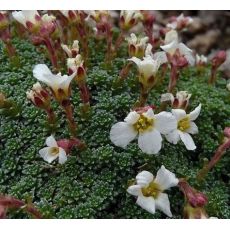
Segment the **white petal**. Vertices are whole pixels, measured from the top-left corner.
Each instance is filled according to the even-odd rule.
[[[46,161],[49,163],[50,163],[56,159],[58,158],[58,154],[54,155],[51,154],[51,148],[53,147],[46,147],[40,150],[39,151],[40,156]]]
[[[67,160],[67,158],[65,150],[59,147],[59,164],[64,164]]]
[[[69,58],[70,56],[70,59],[72,55],[71,51],[67,45],[63,44],[61,44],[62,49],[65,51]]]
[[[189,136],[191,135],[185,132],[178,131],[181,139],[184,144],[188,150],[195,150],[196,148],[195,144],[191,136]]]
[[[26,27],[26,19],[23,13],[21,12],[23,11],[15,11],[11,13],[13,14],[12,15],[14,19]]]
[[[127,60],[132,61],[138,66],[140,65],[141,61],[139,58],[133,57]]]
[[[36,15],[39,16],[39,14],[37,10],[23,10],[22,12],[24,15],[27,21],[29,21],[33,23],[36,23],[36,18],[35,20]]]
[[[152,173],[151,173],[147,171],[143,171],[139,173],[138,174],[136,177],[137,184],[142,187],[148,186],[150,182],[152,182],[154,178]]]
[[[149,212],[149,213],[154,214],[155,212],[155,200],[151,197],[138,196],[136,203],[142,208]]]
[[[158,170],[156,178],[154,181],[155,183],[159,184],[160,188],[163,190],[165,190],[169,188],[177,185],[178,183],[179,182],[174,173],[173,173],[168,170],[162,165],[160,169]]]
[[[128,193],[134,196],[138,196],[142,194],[141,191],[141,186],[139,185],[131,185],[133,186],[129,186],[127,190]]]
[[[45,83],[49,86],[52,86],[54,81],[57,79],[55,75],[53,75],[49,68],[48,69],[47,65],[43,64],[39,64],[34,67],[33,72],[34,77],[40,81],[44,82]]]
[[[142,114],[147,117],[152,119],[153,118],[155,117],[153,110],[154,109],[149,108],[151,109],[146,110],[148,111]]]
[[[196,120],[200,113],[201,109],[201,104],[198,104],[200,105],[196,107],[194,111],[193,109],[192,113],[191,111],[189,115],[190,116],[190,120],[192,121]]]
[[[170,44],[168,43],[174,42],[178,43],[178,35],[177,31],[173,30],[170,30],[170,31],[166,33],[164,43],[166,44]]]
[[[113,143],[117,146],[124,148],[134,139],[135,139],[136,135],[137,135],[137,131],[134,130],[133,126],[125,122],[119,122],[112,126],[110,133],[110,138]]]
[[[190,49],[185,45],[182,43],[181,42],[178,46],[180,53],[180,54],[184,55],[184,56],[190,65],[193,66],[195,63],[195,59],[191,49]]]
[[[159,210],[166,214],[167,216],[172,217],[172,214],[170,208],[170,203],[168,197],[168,195],[164,193],[160,193],[158,197],[155,200],[156,211],[157,210]]]
[[[154,126],[158,131],[163,134],[167,134],[172,131],[176,129],[177,129],[177,121],[175,117],[175,116],[171,115],[173,114],[169,112],[160,112],[159,114],[155,115]]]
[[[166,138],[168,142],[175,144],[177,144],[180,139],[179,133],[177,129],[165,135]]]
[[[162,46],[160,46],[161,49],[165,51],[165,52],[170,54],[173,55],[178,47],[178,45],[176,41],[174,41],[166,45]]]
[[[186,118],[186,112],[184,110],[180,109],[172,109],[172,113],[175,117],[177,121],[178,121],[184,118],[185,116]]]
[[[198,133],[198,129],[197,125],[193,122],[190,122],[190,128],[185,131],[191,134],[197,134]]]
[[[131,125],[136,123],[140,117],[140,115],[135,111],[131,111],[133,112],[130,112],[124,120],[126,122],[129,124],[131,124]]]
[[[150,130],[152,131],[145,131],[144,133],[140,133],[138,139],[138,145],[143,152],[149,154],[156,154],[160,151],[162,144],[162,139],[161,135],[159,131],[155,129]]]
[[[76,75],[76,72],[74,72],[71,76],[65,75],[61,76],[62,80],[59,84],[59,88],[63,89],[68,91],[71,81],[73,80]]]
[[[58,147],[57,143],[54,137],[53,136],[52,134],[51,136],[47,137],[46,141],[46,145],[49,147]]]
[[[153,59],[158,61],[160,65],[161,65],[168,62],[167,56],[165,52],[161,51],[162,52],[157,52],[153,55]]]

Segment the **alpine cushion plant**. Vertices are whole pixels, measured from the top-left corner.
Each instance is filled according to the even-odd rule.
[[[207,85],[210,75],[210,65],[199,62],[194,65],[188,65],[187,57],[195,58],[195,51],[179,49],[179,44],[186,42],[180,37],[182,28],[177,28],[176,50],[171,59],[168,53],[160,48],[166,36],[155,28],[170,30],[154,20],[154,12],[139,11],[123,12],[115,20],[110,11],[91,12],[70,10],[64,14],[58,11],[39,12],[26,12],[32,15],[33,26],[38,25],[40,30],[33,31],[9,18],[9,38],[22,64],[20,68],[13,67],[9,60],[4,41],[0,45],[0,140],[0,218],[9,218],[109,218],[208,218],[212,216],[220,218],[230,218],[229,201],[229,137],[228,132],[230,113],[229,92],[226,86],[228,82],[222,75],[217,66],[223,61],[223,55],[219,55],[210,63],[217,68],[215,85]],[[176,64],[176,84],[171,92],[166,93],[171,71],[168,67]],[[49,53],[44,42],[38,43],[39,39],[44,39],[49,41],[58,63],[58,68],[54,67],[49,58]],[[90,108],[86,117],[82,110],[82,94],[87,84]],[[125,65],[128,70],[120,85],[114,84]],[[136,102],[140,95],[142,85],[148,92],[141,105]],[[42,26],[55,25],[55,31],[47,36],[39,32],[49,32]],[[143,24],[143,31],[135,30],[135,36],[129,45],[130,33]],[[49,123],[54,120],[55,127],[51,129],[47,124],[47,114]],[[135,51],[141,48],[141,52],[130,52],[135,42]],[[196,73],[202,63],[202,76]],[[72,73],[68,67],[68,58],[74,58],[74,62],[69,61]],[[110,58],[110,65],[104,60]],[[80,86],[78,80],[84,80]],[[137,62],[127,60],[131,58]],[[47,145],[43,144],[47,138]],[[107,25],[106,18],[110,19]]]

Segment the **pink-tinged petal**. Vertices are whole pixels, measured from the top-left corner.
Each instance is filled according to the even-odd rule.
[[[52,134],[51,136],[47,137],[46,141],[46,145],[49,147],[58,147],[57,143],[54,137],[53,136]]]
[[[196,120],[200,113],[201,109],[201,104],[198,104],[200,105],[196,107],[194,111],[193,109],[192,113],[191,111],[189,115],[190,116],[190,120],[192,121]]]
[[[136,177],[137,184],[142,187],[148,186],[150,182],[152,182],[154,178],[153,174],[147,171],[143,171],[139,173],[138,174]]]
[[[160,169],[158,170],[156,178],[154,181],[155,183],[159,184],[160,188],[163,190],[165,190],[171,187],[173,187],[177,185],[178,183],[179,182],[174,173],[173,173],[168,170],[162,165]]]
[[[59,164],[64,164],[67,160],[67,156],[65,150],[61,148],[59,148]]]
[[[55,75],[53,75],[49,68],[48,69],[47,65],[43,64],[39,64],[35,66],[33,70],[33,74],[36,79],[40,81],[45,83],[46,84],[51,87],[52,86],[55,81],[56,83]]]
[[[185,132],[178,131],[181,139],[185,146],[187,150],[195,150],[196,148],[196,146],[191,136],[189,136],[191,135]]]
[[[113,143],[117,146],[124,148],[126,148],[129,143],[133,140],[134,140],[137,135],[137,131],[134,130],[133,126],[125,122],[119,122],[112,126],[110,133],[110,138]]]
[[[154,198],[150,197],[140,196],[138,196],[136,203],[142,208],[152,214],[155,214],[155,202]]]
[[[184,118],[185,116],[186,118],[186,112],[184,110],[180,109],[172,109],[172,113],[175,117],[177,121],[178,121]]]
[[[127,123],[132,125],[136,123],[140,117],[140,115],[135,111],[131,111],[133,112],[130,112],[124,120],[126,123],[127,121]]]
[[[161,135],[159,131],[155,129],[150,130],[152,131],[146,131],[142,133],[139,134],[138,141],[138,145],[141,150],[145,153],[150,154],[155,154],[159,153],[160,150],[162,145],[162,139]]]
[[[180,139],[179,133],[177,129],[165,135],[166,138],[168,142],[172,143],[173,144],[177,144]]]
[[[168,197],[168,195],[164,193],[160,193],[158,197],[155,200],[155,201],[156,210],[159,210],[166,214],[168,217],[172,217],[172,214],[170,208],[170,203]]]
[[[171,113],[167,112],[160,112],[159,114],[155,115],[154,126],[159,132],[163,134],[167,134],[172,131],[176,129],[177,129],[177,121],[175,117]]]
[[[181,54],[183,55],[191,66],[194,66],[195,62],[195,58],[191,49],[190,49],[185,45],[182,43],[181,42],[178,46],[180,53]]]
[[[190,122],[190,128],[185,131],[188,133],[193,134],[197,134],[198,133],[198,129],[197,125],[193,122]]]
[[[127,190],[128,193],[134,196],[138,196],[142,194],[141,190],[141,186],[139,185],[131,185],[133,186],[129,186]]]

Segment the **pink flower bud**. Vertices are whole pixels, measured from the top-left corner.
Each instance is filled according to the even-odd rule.
[[[221,64],[225,62],[227,56],[226,51],[218,51],[211,61],[212,62],[212,66],[215,68],[218,68]]]

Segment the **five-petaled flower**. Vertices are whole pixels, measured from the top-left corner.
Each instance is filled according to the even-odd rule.
[[[65,150],[63,148],[59,147],[54,137],[51,134],[46,140],[46,145],[49,146],[44,148],[40,150],[39,149],[39,153],[42,158],[49,163],[53,162],[54,160],[58,158],[59,165],[60,164],[64,164],[67,160],[67,158]]]
[[[136,177],[136,183],[135,185],[131,185],[127,190],[128,193],[137,197],[137,199],[136,203],[141,207],[147,211],[153,214],[154,214],[157,209],[161,211],[167,215],[167,216],[172,217],[172,214],[170,208],[170,203],[167,194],[162,191],[169,189],[170,187],[177,186],[177,185],[179,181],[173,173],[168,170],[162,165],[160,169],[159,169],[155,178],[154,178],[153,174],[147,171],[143,171],[139,173]]]
[[[162,144],[162,139],[161,134],[167,134],[176,129],[177,123],[175,117],[171,113],[167,112],[162,112],[155,115],[152,109],[150,108],[145,112],[138,112],[134,111],[130,112],[123,122],[119,122],[112,126],[110,133],[110,138],[113,143],[117,146],[124,148],[126,148],[128,144],[138,136],[138,145],[143,152],[149,154],[156,154],[160,151]]]
[[[70,84],[72,80],[75,76],[76,74],[75,72],[70,76],[65,75],[61,76],[61,73],[56,74],[58,75],[53,74],[47,66],[48,65],[43,64],[39,64],[34,67],[33,72],[34,77],[38,80],[45,83],[46,84],[50,87],[53,94],[55,98],[58,102],[62,102],[64,100],[69,98],[71,90],[70,85]]]
[[[195,58],[194,58],[192,50],[190,49],[184,44],[180,42],[179,43],[178,33],[174,30],[172,30],[166,33],[164,44],[166,45],[161,46],[161,49],[165,51],[167,53],[168,61],[174,65],[178,65],[176,66],[181,67],[188,65],[186,64],[190,64],[192,67],[195,63]]]
[[[200,113],[201,109],[201,104],[198,105],[193,111],[188,114],[183,110],[181,109],[174,109],[172,110],[172,114],[176,117],[177,123],[177,127],[178,128],[166,135],[166,138],[170,143],[177,144],[180,138],[188,150],[195,150],[196,146],[190,134],[197,134],[198,132],[198,128],[196,124],[195,125],[194,120],[196,120]]]

